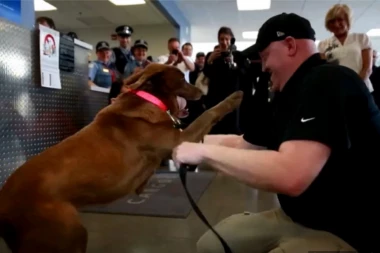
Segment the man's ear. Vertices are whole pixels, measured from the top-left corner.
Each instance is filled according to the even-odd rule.
[[[294,56],[296,54],[297,50],[297,45],[296,40],[292,37],[288,36],[290,37],[286,37],[284,41],[286,44],[288,51],[288,53],[290,56]]]
[[[134,74],[123,81],[123,85],[126,86],[131,89],[137,89],[142,85],[158,74],[162,73],[166,68],[166,65],[160,64],[151,63],[143,70]]]

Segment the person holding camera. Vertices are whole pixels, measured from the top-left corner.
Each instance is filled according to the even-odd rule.
[[[190,71],[194,71],[195,67],[195,66],[190,56],[185,56],[180,49],[180,43],[178,39],[176,38],[172,38],[168,40],[168,46],[169,54],[158,57],[158,63],[176,66],[179,69],[183,72],[185,76],[185,80],[190,83],[189,77]]]
[[[223,100],[233,92],[240,89],[241,86],[239,81],[244,73],[245,66],[244,62],[244,58],[240,52],[236,50],[234,43],[235,41],[234,35],[230,27],[221,27],[218,32],[218,40],[219,44],[215,47],[213,52],[209,53],[206,57],[206,63],[203,70],[204,76],[209,79],[208,86],[208,91],[205,97],[205,105],[207,109],[211,108]],[[211,134],[241,134],[239,119],[239,110],[236,110],[228,115],[215,125],[211,131]]]

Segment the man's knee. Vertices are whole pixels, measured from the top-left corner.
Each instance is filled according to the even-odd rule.
[[[221,243],[214,233],[210,230],[209,229],[206,233],[201,236],[197,243],[197,253],[212,253],[223,252],[223,247]],[[218,223],[214,228],[221,236],[222,238],[226,240],[228,245],[233,238],[229,238],[229,234],[230,234],[228,230],[234,229],[234,223],[233,221],[231,225],[231,220],[235,220],[240,218],[238,217],[242,215],[241,214],[235,214],[227,218]],[[228,223],[227,227],[226,223]]]
[[[261,247],[270,242],[277,241],[279,238],[275,231],[273,234],[267,231],[273,231],[272,227],[276,224],[268,217],[274,217],[274,215],[269,215],[265,213],[267,215],[248,213],[242,213],[233,215],[223,220],[215,226],[215,229],[226,242],[234,253],[248,252],[255,248],[257,252],[260,252]],[[217,253],[224,252],[222,244],[216,236],[210,229],[197,241],[197,253]]]
[[[223,252],[223,248],[222,246],[214,234],[210,233],[211,231],[209,230],[199,239],[196,246],[197,248],[197,253],[206,253]]]

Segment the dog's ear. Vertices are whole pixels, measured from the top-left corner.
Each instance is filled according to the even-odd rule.
[[[124,80],[123,85],[126,86],[131,89],[136,89],[148,81],[153,77],[163,72],[166,66],[166,65],[163,64],[151,63],[145,69],[141,71],[136,73]]]

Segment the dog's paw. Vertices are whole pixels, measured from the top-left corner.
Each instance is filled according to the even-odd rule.
[[[241,91],[236,91],[230,95],[221,102],[220,105],[223,109],[222,110],[226,113],[228,113],[234,110],[239,107],[243,99],[243,97],[244,93]]]
[[[245,92],[238,90],[240,91],[236,91],[226,98],[227,101],[231,104],[233,108],[235,108],[239,106],[240,106],[241,103],[243,99],[244,93]]]
[[[245,94],[241,91],[236,91],[230,95],[214,107],[208,110],[208,113],[210,113],[212,118],[217,122],[221,120],[226,114],[230,113],[240,106],[241,103],[243,99],[243,94]]]

